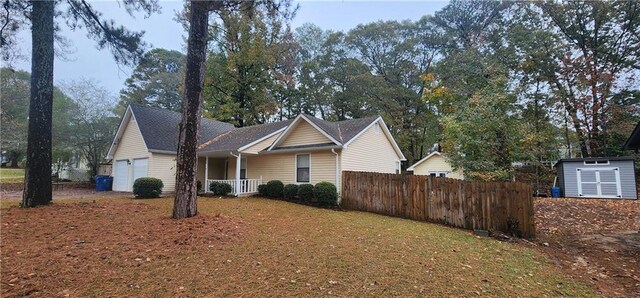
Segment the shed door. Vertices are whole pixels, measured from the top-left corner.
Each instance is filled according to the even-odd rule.
[[[619,172],[619,168],[578,168],[577,171],[578,195],[582,197],[607,198],[621,198],[621,188]]]
[[[129,176],[128,160],[116,160],[115,165],[114,174],[113,189],[117,191],[127,191]]]
[[[148,177],[148,158],[145,158],[141,159],[134,159],[133,162],[133,178],[132,182],[135,182],[136,179],[143,177]]]

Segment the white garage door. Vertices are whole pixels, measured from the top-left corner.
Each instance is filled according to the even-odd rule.
[[[117,160],[115,163],[113,189],[117,191],[127,191],[129,177],[128,160]]]
[[[137,179],[143,177],[148,177],[148,158],[143,158],[145,159],[134,159],[133,162],[133,177],[132,182],[133,182]]]
[[[619,172],[619,168],[599,168],[595,169],[589,168],[578,168],[577,171],[578,195],[583,197],[606,198],[621,198],[621,186]]]

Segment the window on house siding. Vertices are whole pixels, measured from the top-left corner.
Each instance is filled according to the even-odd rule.
[[[309,183],[310,181],[310,155],[308,154],[301,154],[296,156],[296,182],[301,183]]]
[[[447,172],[430,172],[428,173],[430,176],[437,177],[445,177],[447,176]]]

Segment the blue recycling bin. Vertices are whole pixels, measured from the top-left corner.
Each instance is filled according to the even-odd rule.
[[[106,176],[105,180],[106,186],[106,190],[108,191],[112,191],[113,177],[111,176]]]
[[[559,198],[560,196],[560,187],[552,187],[551,190],[551,197],[555,198]]]
[[[96,191],[111,191],[112,187],[113,177],[104,175],[96,175],[94,181],[95,179],[96,187]]]

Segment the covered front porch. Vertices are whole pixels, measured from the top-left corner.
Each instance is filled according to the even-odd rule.
[[[247,178],[247,158],[242,153],[226,152],[216,152],[212,153],[200,154],[198,162],[198,180],[203,181],[204,193],[211,193],[210,187],[211,183],[216,182],[225,183],[230,185],[232,189],[232,194],[236,196],[250,195],[258,192],[258,186],[263,184],[261,176],[253,179]]]

